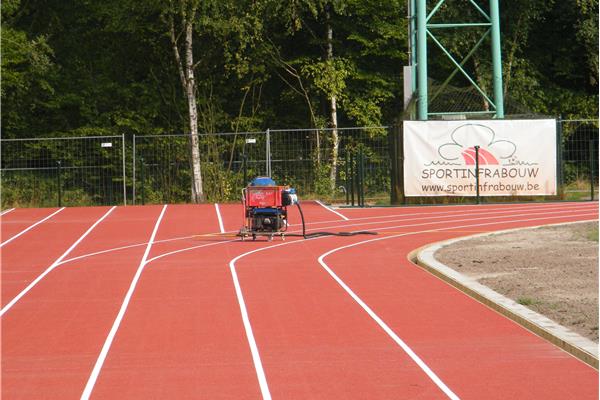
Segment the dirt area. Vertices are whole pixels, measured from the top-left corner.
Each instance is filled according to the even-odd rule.
[[[598,272],[599,267],[598,250],[598,222],[592,222],[537,228],[459,241],[435,252],[436,259],[461,273],[474,278],[481,283],[527,307],[598,343],[598,293],[599,289]]]

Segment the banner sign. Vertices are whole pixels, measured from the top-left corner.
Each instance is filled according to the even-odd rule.
[[[406,196],[476,196],[475,157],[476,151],[475,146],[479,146],[479,190],[481,196],[536,195],[556,195],[556,124],[555,120],[457,120],[453,121],[404,121],[404,187]]]

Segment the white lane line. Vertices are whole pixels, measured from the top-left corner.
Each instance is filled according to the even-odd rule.
[[[318,258],[319,263],[329,274],[360,306],[402,349],[425,373],[450,399],[456,400],[460,399],[429,367],[381,318],[361,299],[331,270],[323,260],[325,257],[341,248],[337,248],[325,253]]]
[[[0,311],[0,317],[4,315],[12,306],[30,290],[49,273],[58,266],[61,262],[99,223],[101,223],[117,206],[113,206],[99,219],[81,236],[56,260],[50,266],[5,306]]]
[[[160,224],[168,205],[164,205],[160,214],[156,222],[152,233],[147,245],[143,256],[118,313],[105,341],[100,353],[89,378],[82,394],[81,399],[89,399],[109,350],[123,318],[136,286],[146,264],[146,261],[158,230]]]
[[[495,219],[518,216],[532,216],[531,212],[526,214],[515,214],[507,216],[501,216],[474,218],[457,219],[450,221],[421,222],[414,224],[407,224],[391,226],[379,226],[374,228],[380,231],[401,228],[408,228],[438,224],[445,224],[453,222],[462,222],[482,220]],[[307,232],[325,229],[353,226],[371,225],[376,223],[380,224],[405,221],[403,218],[397,220],[393,220],[381,222],[359,223],[321,227],[317,228],[307,229]],[[164,253],[154,257],[146,262],[149,263],[161,258],[176,254],[193,250],[199,248],[206,247],[206,244],[201,244]],[[285,244],[289,244],[303,241],[299,240],[293,242],[278,244],[271,246],[254,250],[253,252],[265,250]],[[540,220],[551,218],[558,218],[569,217],[572,215],[557,216],[546,217],[534,219],[532,220]],[[240,241],[239,239],[235,239],[226,241],[214,243],[212,244],[217,245]],[[497,224],[514,222],[511,220],[502,220],[504,221],[494,222],[489,224]],[[596,214],[577,214],[576,216],[587,216]],[[434,232],[440,229],[433,229],[422,232]],[[570,210],[566,212],[582,212],[586,210],[580,210],[572,211]],[[294,230],[289,233],[296,233],[301,232],[301,230]],[[544,214],[555,214],[560,213],[558,210],[554,212]],[[408,220],[418,220],[424,218],[412,218]],[[486,225],[488,224],[479,224],[473,226]],[[252,253],[245,253],[247,255]]]
[[[539,210],[541,211],[551,209],[565,210],[570,209],[565,206],[571,207],[576,206],[579,208],[588,208],[597,209],[598,205],[590,205],[589,202],[584,203],[567,203],[566,206],[562,205],[556,205],[552,206],[549,204],[544,207],[532,205],[533,206],[515,207],[502,207],[493,208],[484,206],[479,208],[475,208],[466,211],[480,213],[501,212],[508,213],[516,211],[521,211],[530,210],[534,211]],[[465,210],[459,208],[465,207],[461,205],[456,205],[457,209],[445,211],[436,211],[434,206],[428,207],[431,209],[426,211],[413,213],[394,214],[370,216],[366,217],[352,217],[353,221],[391,218],[424,215],[433,215],[444,216],[441,214],[464,214]],[[405,210],[409,212],[411,207],[406,207]]]
[[[342,214],[327,206],[318,200],[315,200],[316,202],[317,203],[329,211],[339,216],[343,219],[345,220],[349,220],[349,218],[348,218]]]
[[[229,264],[238,300],[247,337],[250,347],[263,399],[271,399],[266,377],[254,336],[241,289],[235,268],[235,262],[248,255],[259,252],[268,250],[279,247],[300,243],[304,243],[306,240],[297,240],[295,241],[281,243],[253,250],[238,256],[232,260]],[[545,217],[506,221],[501,221],[477,224],[472,224],[460,226],[455,226],[410,232],[364,241],[334,249],[335,251],[365,243],[404,236],[455,229],[481,226],[494,225],[517,222],[524,222],[542,220],[553,218],[560,218],[564,216],[552,216]],[[584,213],[586,214],[568,215],[563,217],[575,217],[590,216],[594,217],[596,213]],[[409,226],[407,225],[396,226],[379,228],[378,230],[383,230]],[[331,238],[331,236],[323,236],[307,240],[316,240],[320,239]],[[413,225],[416,226],[428,225],[431,223],[422,223]],[[454,222],[465,221],[470,221],[474,219],[468,219],[454,221]],[[178,253],[189,249],[182,249]],[[457,396],[452,399],[459,399]]]
[[[225,233],[225,231],[222,218],[220,211],[220,209],[218,203],[215,203],[215,208],[218,219],[219,227],[220,229],[220,233]]]
[[[11,212],[15,210],[15,208],[12,208],[5,210],[0,213],[0,216],[2,216]]]
[[[65,209],[65,207],[63,207],[58,210],[39,221],[28,227],[4,242],[0,243],[0,247],[1,247],[17,238],[32,229],[36,226],[51,218],[52,217]]]
[[[343,227],[371,224],[377,224],[397,222],[411,220],[441,218],[448,217],[448,215],[442,215],[432,216],[431,214],[419,213],[413,214],[397,214],[386,216],[361,217],[352,219],[352,221],[358,221],[398,217],[404,217],[399,219],[391,219],[386,221],[357,223],[351,224],[328,226],[317,228],[307,229],[307,232],[311,231],[334,228],[345,228]],[[147,245],[147,241],[135,244],[119,247],[112,248],[92,253],[85,254],[80,256],[63,260],[58,264],[60,265],[81,259],[103,254]],[[201,237],[204,235],[215,235],[219,232],[212,232],[210,233],[176,237],[168,239],[155,240],[154,244]],[[194,246],[157,256],[147,262],[149,262],[162,257],[182,251],[187,251],[202,247],[203,245]],[[500,214],[510,213],[510,211],[495,211],[503,209],[494,209],[488,211],[476,210],[471,211],[482,211],[473,214]],[[305,224],[308,226],[320,225],[320,224],[341,222],[338,220],[330,220]],[[534,208],[522,208],[516,210],[518,211],[538,211],[539,207]],[[429,215],[429,218],[405,218],[416,215]],[[573,210],[559,207],[559,211],[554,212],[576,212]],[[464,210],[454,212],[464,216]],[[299,226],[302,224],[290,224],[290,227]],[[223,233],[234,233],[237,231],[227,231]],[[446,214],[449,212],[440,212],[437,214]],[[290,233],[296,233],[301,231],[290,231]],[[597,209],[594,207],[585,207],[592,209]],[[579,207],[576,211],[581,211]],[[231,241],[226,241],[225,244]]]
[[[334,253],[344,249],[350,248],[369,243],[411,235],[457,229],[491,225],[506,223],[507,222],[496,222],[447,227],[443,228],[436,228],[429,230],[410,232],[358,242],[333,249],[323,254],[318,258],[318,262],[325,270],[367,313],[409,356],[428,376],[450,399],[457,400],[461,399],[446,386],[443,382],[423,361],[380,317],[334,273],[324,261],[324,258]],[[509,221],[510,222],[527,222],[553,218],[557,217],[549,217],[533,218]],[[590,216],[594,216],[594,214],[580,214],[576,217]]]
[[[251,324],[249,318],[242,291],[240,285],[235,267],[235,262],[245,256],[264,249],[264,248],[259,249],[244,253],[231,260],[229,264],[230,270],[234,284],[236,295],[240,309],[244,327],[249,345],[261,392],[263,400],[270,400],[271,396],[265,374],[260,357],[259,351],[255,340]]]

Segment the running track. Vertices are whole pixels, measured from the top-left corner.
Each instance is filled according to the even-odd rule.
[[[1,216],[2,288],[2,399],[163,399],[598,399],[597,371],[407,261],[407,253],[429,243],[482,232],[566,222],[598,219],[598,203],[561,203],[357,209],[330,210],[312,201],[302,205],[311,231],[374,230],[380,235],[244,242],[222,232],[238,232],[242,211],[240,205],[187,205],[5,210]],[[300,222],[296,209],[291,209],[290,222]]]

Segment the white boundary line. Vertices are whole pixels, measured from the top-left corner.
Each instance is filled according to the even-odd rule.
[[[63,207],[49,215],[25,229],[0,244],[0,248],[5,245],[22,235],[36,226],[42,223],[65,209],[65,207]]]
[[[477,293],[481,296],[512,312],[527,321],[536,325],[541,329],[548,331],[562,341],[580,349],[597,359],[598,355],[598,344],[587,338],[582,336],[575,332],[497,292],[489,287],[479,283],[477,279],[472,278],[457,271],[449,266],[442,263],[435,258],[435,253],[439,250],[458,242],[505,234],[549,227],[565,226],[592,222],[588,220],[515,228],[489,232],[455,238],[432,244],[420,250],[417,254],[418,264],[424,264]]]
[[[41,274],[24,289],[14,298],[6,305],[0,310],[0,318],[21,298],[49,273],[58,266],[61,262],[83,239],[101,222],[117,207],[113,206],[99,219],[81,236],[56,260]]]
[[[147,245],[148,242],[136,244],[108,249],[75,257],[70,259],[64,259],[56,263],[55,267],[77,260],[111,252]],[[401,218],[401,219],[378,222],[357,223],[308,229],[307,231],[332,228],[341,228],[351,226],[371,225],[376,224],[398,222],[408,220],[418,220],[426,218]],[[157,259],[176,253],[193,250],[197,248],[205,247],[203,244],[194,246],[159,255],[148,261],[148,263]],[[193,238],[200,235],[192,235],[181,237],[161,240],[153,242],[154,244],[164,242]],[[378,228],[381,230],[406,227],[421,226],[425,224],[417,223],[419,224],[396,225],[398,226]],[[46,276],[49,271],[46,271],[35,279],[36,285],[44,277]],[[579,212],[584,210],[575,210],[567,209],[560,211],[554,211],[553,214],[563,212]],[[335,221],[324,221],[308,224],[313,225],[324,223],[339,222],[339,219]],[[520,209],[517,211],[538,211],[537,207],[533,209]],[[380,217],[365,217],[363,218],[357,218],[357,220],[368,219]],[[455,220],[454,222],[474,220],[477,219],[463,219],[461,220]],[[507,213],[507,211],[494,211],[495,214],[501,213]],[[442,218],[448,215],[439,215],[434,218]],[[216,244],[230,243],[230,241],[215,243]],[[408,216],[415,215],[422,215],[420,214],[408,214]],[[488,219],[485,217],[478,219]],[[493,218],[502,218],[501,217],[491,217]],[[437,222],[425,223],[432,224]],[[292,231],[292,233],[300,231]],[[3,311],[0,316],[2,316]]]
[[[248,313],[239,281],[235,267],[235,262],[245,256],[264,249],[265,248],[261,248],[239,255],[230,261],[229,265],[241,314],[246,335],[250,348],[254,365],[258,380],[263,400],[271,400],[271,396],[258,349],[254,336]]]
[[[378,315],[359,297],[333,272],[323,260],[327,256],[337,251],[339,249],[333,249],[321,255],[318,259],[319,263],[325,270],[361,307],[404,351],[427,375],[450,399],[459,400],[459,398],[427,365]]]
[[[318,200],[315,200],[317,204],[321,205],[323,207],[329,211],[339,216],[345,220],[349,220],[349,218],[329,207],[324,204]]]
[[[292,244],[306,242],[302,240],[296,240],[296,241],[281,243],[253,250],[235,257],[229,264],[236,290],[244,324],[254,363],[263,399],[271,399],[266,378],[254,336],[241,289],[235,268],[235,262],[246,256],[254,253]],[[502,224],[516,222],[524,222],[556,218],[556,216],[547,217],[533,218],[519,220],[503,221],[455,226],[410,232],[403,233],[380,238],[363,241],[340,247],[332,250],[319,257],[321,263],[322,259],[333,252],[371,242],[411,235],[462,228]],[[460,399],[448,389],[448,392],[444,391],[451,399]],[[407,225],[378,228],[381,230],[392,229],[402,227],[406,227]],[[595,216],[595,214],[586,214],[568,215],[563,217],[584,216]],[[327,238],[331,238],[331,236],[313,238],[307,240],[315,240]],[[414,226],[430,225],[430,223],[415,224]],[[428,375],[437,385],[438,383],[432,378],[436,374],[430,373],[434,375]],[[465,221],[472,221],[473,219],[468,219],[461,220],[457,220],[454,222]],[[387,331],[384,327],[385,333],[393,333],[389,327]],[[379,318],[374,320],[378,323],[384,321]],[[344,283],[338,278],[333,278],[339,283]],[[328,273],[332,273],[331,269],[324,268]],[[354,295],[353,299],[355,300],[359,297]],[[391,338],[399,344],[393,336]],[[374,314],[368,314],[373,318]],[[439,382],[445,386],[441,380]],[[440,389],[444,390],[439,384]],[[341,287],[345,289],[346,285]]]
[[[501,218],[504,216],[497,216],[493,217],[473,218],[462,219],[451,221],[442,221],[428,222],[413,224],[408,224],[382,227],[376,228],[379,230],[386,230],[398,228],[403,228],[427,225],[439,223],[457,222],[472,221],[484,219],[494,219]],[[207,244],[202,244],[168,252],[154,257],[146,262],[147,264],[167,256],[193,250],[199,248],[207,247]],[[359,226],[367,224],[379,223],[379,224],[404,221],[402,219],[389,221],[365,223],[356,223],[348,225],[341,225],[308,229],[307,232],[311,231],[332,228],[352,226]],[[217,245],[239,241],[239,239],[235,239],[231,240],[208,244],[211,245]],[[252,251],[261,251],[270,248],[279,246],[279,244],[273,246],[257,249]],[[512,222],[510,221],[502,221],[498,222],[493,222],[495,224]],[[526,216],[532,214],[517,214],[514,216]],[[568,212],[581,212],[586,210],[578,210],[574,211],[568,210]],[[300,230],[296,230],[289,233],[296,233],[301,232]],[[92,256],[100,253],[94,253],[93,253],[86,256]],[[559,210],[551,213],[554,214],[559,213]],[[84,258],[86,255],[75,258]],[[112,250],[106,250],[101,253],[107,252]],[[139,246],[139,245],[128,246],[128,247]],[[71,261],[66,259],[65,263]],[[332,222],[340,222],[338,221],[329,221]],[[583,214],[587,216],[591,214]],[[295,241],[289,243],[295,243]],[[153,242],[158,243],[159,241]]]
[[[6,210],[5,210],[0,213],[0,216],[4,216],[4,215],[9,213],[15,210],[15,208],[11,208]]]
[[[147,245],[147,242],[112,248],[79,256],[61,261],[59,265],[85,258],[116,251]],[[425,213],[414,213],[412,214],[395,214],[388,216],[377,216],[353,218],[352,221],[372,220],[384,218],[403,217],[400,219],[384,221],[379,223],[385,223],[396,222],[406,220],[415,220],[424,218],[404,218],[419,215],[428,215]],[[184,236],[154,241],[154,244],[189,239],[206,235],[216,235],[220,233],[216,232],[209,232],[209,233]],[[499,209],[493,209],[491,210],[480,210],[481,214],[500,213],[507,213],[510,211]],[[332,228],[340,228],[357,225],[356,223],[351,225],[339,225],[317,228],[306,229],[307,231]],[[320,224],[340,222],[340,220],[329,220],[310,223],[305,224],[308,226],[320,225]],[[540,207],[532,208],[520,208],[514,211],[537,211]],[[451,211],[438,212],[434,218],[442,218],[448,215],[440,215],[450,213]],[[195,249],[203,246],[194,246],[186,249]],[[290,224],[290,227],[299,226],[302,224]],[[464,214],[464,211],[453,211],[456,213]],[[161,255],[151,259],[153,260],[165,256]],[[237,231],[227,231],[223,233],[234,233]],[[290,233],[300,232],[298,231],[292,231]],[[556,209],[547,207],[545,209]],[[559,209],[566,211],[570,209]],[[377,223],[373,221],[371,224]]]
[[[120,309],[110,330],[95,364],[82,394],[81,399],[89,399],[90,396],[112,343],[126,311],[136,286],[146,264],[146,260],[148,256],[158,229],[167,207],[165,204],[156,222],[151,236],[137,270],[124,299]]]
[[[335,252],[360,245],[383,240],[418,234],[479,226],[493,225],[503,223],[536,221],[551,218],[553,217],[543,217],[539,218],[533,218],[509,221],[475,224],[456,226],[404,233],[381,238],[371,239],[339,247],[331,250],[321,255],[318,260],[321,265],[329,274],[371,317],[417,364],[450,399],[456,400],[460,398],[450,390],[427,366],[393,331],[384,321],[373,312],[371,308],[354,293],[326,264],[323,259]],[[596,216],[593,214],[580,214],[576,216]]]
[[[214,204],[218,220],[220,231],[220,233],[225,233],[225,231],[222,218],[220,211],[220,209],[218,203],[216,203]]]

